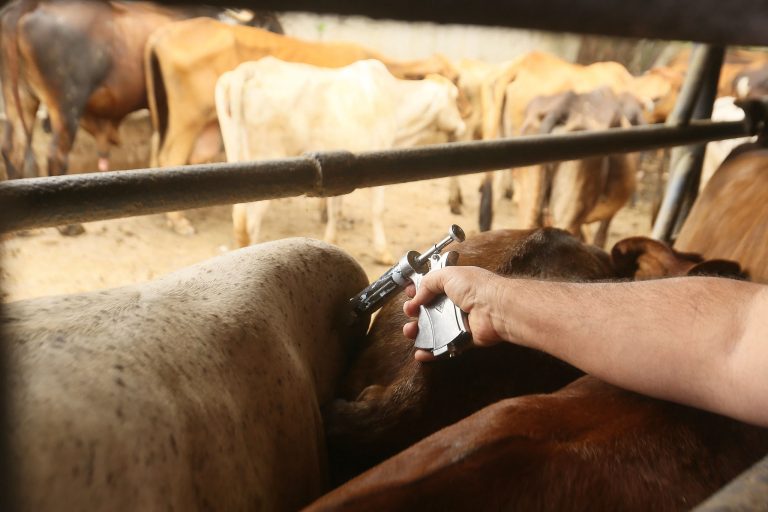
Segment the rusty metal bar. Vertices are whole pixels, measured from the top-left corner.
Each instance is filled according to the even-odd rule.
[[[455,0],[433,0],[429,2],[415,2],[411,0],[391,0],[384,2],[362,2],[355,0],[206,0],[207,4],[220,6],[281,11],[305,11],[346,15],[362,15],[376,18],[463,24],[499,26],[626,37],[707,42],[715,44],[768,45],[768,10],[762,0],[615,0],[611,1],[601,0],[507,0],[503,2],[492,0],[476,0],[469,6],[466,2]],[[189,0],[159,0],[168,4],[186,4]]]
[[[557,135],[539,135],[492,141],[445,144],[408,149],[371,152],[354,155],[347,152],[326,152],[279,160],[226,164],[216,164],[14,180],[0,183],[0,231],[10,231],[224,204],[301,195],[326,196],[344,194],[358,188],[444,177],[495,169],[582,158],[597,154],[631,152],[711,140],[719,140],[749,135],[750,123],[740,122],[702,122],[683,127],[651,126]]]
[[[738,511],[751,512],[768,512],[768,455],[695,508],[692,512],[734,512]]]
[[[681,126],[687,125],[691,117],[710,117],[720,71],[724,55],[724,48],[702,45],[695,48],[691,58],[691,68],[674,109],[667,124]],[[652,236],[657,239],[670,242],[675,224],[678,219],[689,182],[696,179],[700,173],[704,146],[697,146],[676,148],[672,153],[670,159],[670,176],[659,212],[653,227]]]

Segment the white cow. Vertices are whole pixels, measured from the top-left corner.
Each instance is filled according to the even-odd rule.
[[[700,186],[699,190],[702,190],[715,171],[735,147],[755,139],[755,137],[743,137],[740,138],[709,142],[706,147],[701,176]],[[711,118],[714,121],[738,121],[744,119],[744,111],[739,107],[734,104],[735,98],[731,96],[724,96],[716,99],[713,106],[713,110]]]
[[[463,132],[464,124],[456,104],[458,90],[449,80],[435,75],[423,80],[400,80],[392,76],[380,61],[364,60],[339,69],[323,68],[266,57],[258,61],[243,63],[236,69],[221,76],[216,87],[216,104],[228,161],[233,162],[258,159],[296,156],[308,151],[345,150],[356,152],[408,147],[428,143],[442,142]],[[258,240],[260,226],[268,201],[238,205],[233,208],[234,237],[237,244],[243,246]],[[383,225],[384,187],[376,187],[372,204],[373,243],[377,261],[389,264],[394,261],[387,247]],[[328,221],[324,240],[335,243],[340,197],[328,201]]]
[[[10,466],[19,472],[16,488],[24,511],[86,510],[95,511],[297,510],[327,490],[326,451],[319,406],[332,398],[355,337],[363,334],[367,325],[351,324],[344,312],[349,299],[368,283],[364,272],[353,259],[335,247],[310,239],[287,239],[235,251],[150,282],[110,290],[31,300],[3,305],[3,338],[10,356],[11,440],[14,453]]]

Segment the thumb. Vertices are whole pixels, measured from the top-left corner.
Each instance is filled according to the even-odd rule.
[[[446,269],[439,269],[429,273],[422,279],[418,288],[413,298],[405,303],[403,309],[407,316],[414,317],[418,316],[420,306],[428,304],[438,296],[444,293],[446,277]]]

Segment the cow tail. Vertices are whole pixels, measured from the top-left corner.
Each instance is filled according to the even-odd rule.
[[[480,232],[489,231],[491,227],[493,218],[493,172],[487,172],[480,187],[479,227]]]

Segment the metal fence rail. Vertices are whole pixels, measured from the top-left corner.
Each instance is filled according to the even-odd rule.
[[[0,231],[9,231],[233,203],[302,195],[327,196],[343,194],[358,188],[422,180],[490,170],[581,158],[601,154],[639,151],[750,135],[755,129],[750,121],[717,123],[703,121],[680,127],[656,125],[633,128],[567,134],[520,137],[503,140],[446,144],[407,149],[361,153],[335,152],[316,153],[288,159],[228,164],[212,164],[159,169],[125,171],[15,180],[0,183]]]
[[[538,0],[534,2],[527,0],[476,0],[470,4],[460,0],[434,0],[427,2],[415,2],[411,0],[391,0],[384,2],[363,2],[356,0],[206,0],[207,4],[228,7],[237,6],[252,9],[270,9],[278,11],[303,11],[349,15],[353,14],[410,21],[423,21],[500,26],[642,38],[707,42],[717,44],[768,46],[768,11],[763,0]],[[159,0],[167,4],[186,4],[189,0]]]

